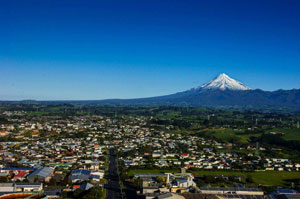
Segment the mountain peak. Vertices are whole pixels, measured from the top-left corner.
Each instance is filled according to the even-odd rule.
[[[221,90],[252,90],[240,82],[231,78],[227,75],[224,73],[222,73],[217,76],[217,77],[206,83],[195,89],[202,89]]]
[[[229,76],[224,73],[220,73],[217,77],[218,78],[222,78],[220,77],[225,78],[231,78]]]

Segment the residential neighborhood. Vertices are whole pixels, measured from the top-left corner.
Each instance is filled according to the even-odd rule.
[[[268,150],[265,145],[261,146],[257,143],[240,145],[215,139],[211,137],[203,137],[192,134],[176,133],[177,126],[168,121],[158,125],[154,116],[115,116],[95,115],[69,116],[65,118],[59,115],[47,116],[28,116],[27,111],[5,111],[0,114],[7,120],[0,125],[1,136],[0,151],[0,178],[2,185],[0,191],[3,195],[27,192],[50,198],[73,198],[84,197],[83,193],[88,193],[88,190],[99,189],[105,198],[123,198],[128,195],[110,190],[117,182],[120,190],[124,187],[131,191],[128,197],[141,198],[169,198],[210,197],[218,195],[219,198],[226,193],[241,195],[253,195],[257,196],[265,194],[258,184],[254,184],[251,176],[247,172],[300,172],[300,163],[290,159],[272,156],[268,157],[263,153]],[[221,191],[213,192],[211,186],[217,186],[216,190],[221,190],[219,182],[226,182],[227,186],[232,186]],[[112,161],[116,161],[117,167],[110,169]],[[241,175],[229,173],[233,171],[245,172]],[[213,172],[198,176],[199,172]],[[218,127],[223,129],[231,127],[226,125]],[[244,192],[238,192],[236,188],[243,188]],[[219,174],[212,173],[218,171],[222,172]],[[251,193],[252,189],[257,191]],[[235,187],[238,184],[242,186]]]

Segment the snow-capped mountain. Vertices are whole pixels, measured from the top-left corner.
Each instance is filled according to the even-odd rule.
[[[251,89],[240,82],[231,78],[227,75],[225,73],[221,73],[223,74],[220,74],[215,78],[208,82],[204,84],[199,87],[195,88],[196,90],[203,89],[209,89],[216,90],[214,89],[223,90],[251,90]]]
[[[137,106],[177,106],[206,107],[228,107],[252,109],[259,108],[257,109],[276,110],[287,110],[287,109],[300,111],[300,89],[269,91],[265,91],[258,89],[253,90],[238,81],[231,78],[227,74],[222,73],[212,80],[196,88],[191,89],[173,94],[161,96],[135,99],[115,99],[88,101],[78,101],[78,103],[97,104],[103,104],[110,105],[114,104],[124,106],[132,105]]]
[[[185,91],[163,96],[136,99],[122,100],[107,100],[102,102],[112,103],[142,105],[163,106],[184,106],[203,107],[201,106],[210,107],[233,107],[271,108],[278,109],[283,108],[290,108],[296,110],[300,110],[300,89],[289,90],[265,91],[257,89],[253,90],[238,81],[231,78],[223,73],[210,81],[198,87],[190,89]]]

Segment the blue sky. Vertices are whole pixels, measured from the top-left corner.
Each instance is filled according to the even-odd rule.
[[[133,98],[164,95],[186,90],[206,82],[223,72],[252,88],[268,90],[300,88],[300,0],[272,0],[268,1],[258,0],[239,0],[183,1],[169,0],[108,1],[28,0],[3,0],[0,7],[0,69],[1,73],[0,100],[31,99],[49,100],[58,99],[88,99]]]

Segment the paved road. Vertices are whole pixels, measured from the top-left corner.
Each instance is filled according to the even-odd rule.
[[[109,164],[108,175],[105,177],[108,179],[108,183],[105,185],[106,191],[106,199],[121,199],[120,188],[119,184],[119,180],[117,170],[117,163],[116,156],[114,150],[115,149],[110,149],[109,154]]]

